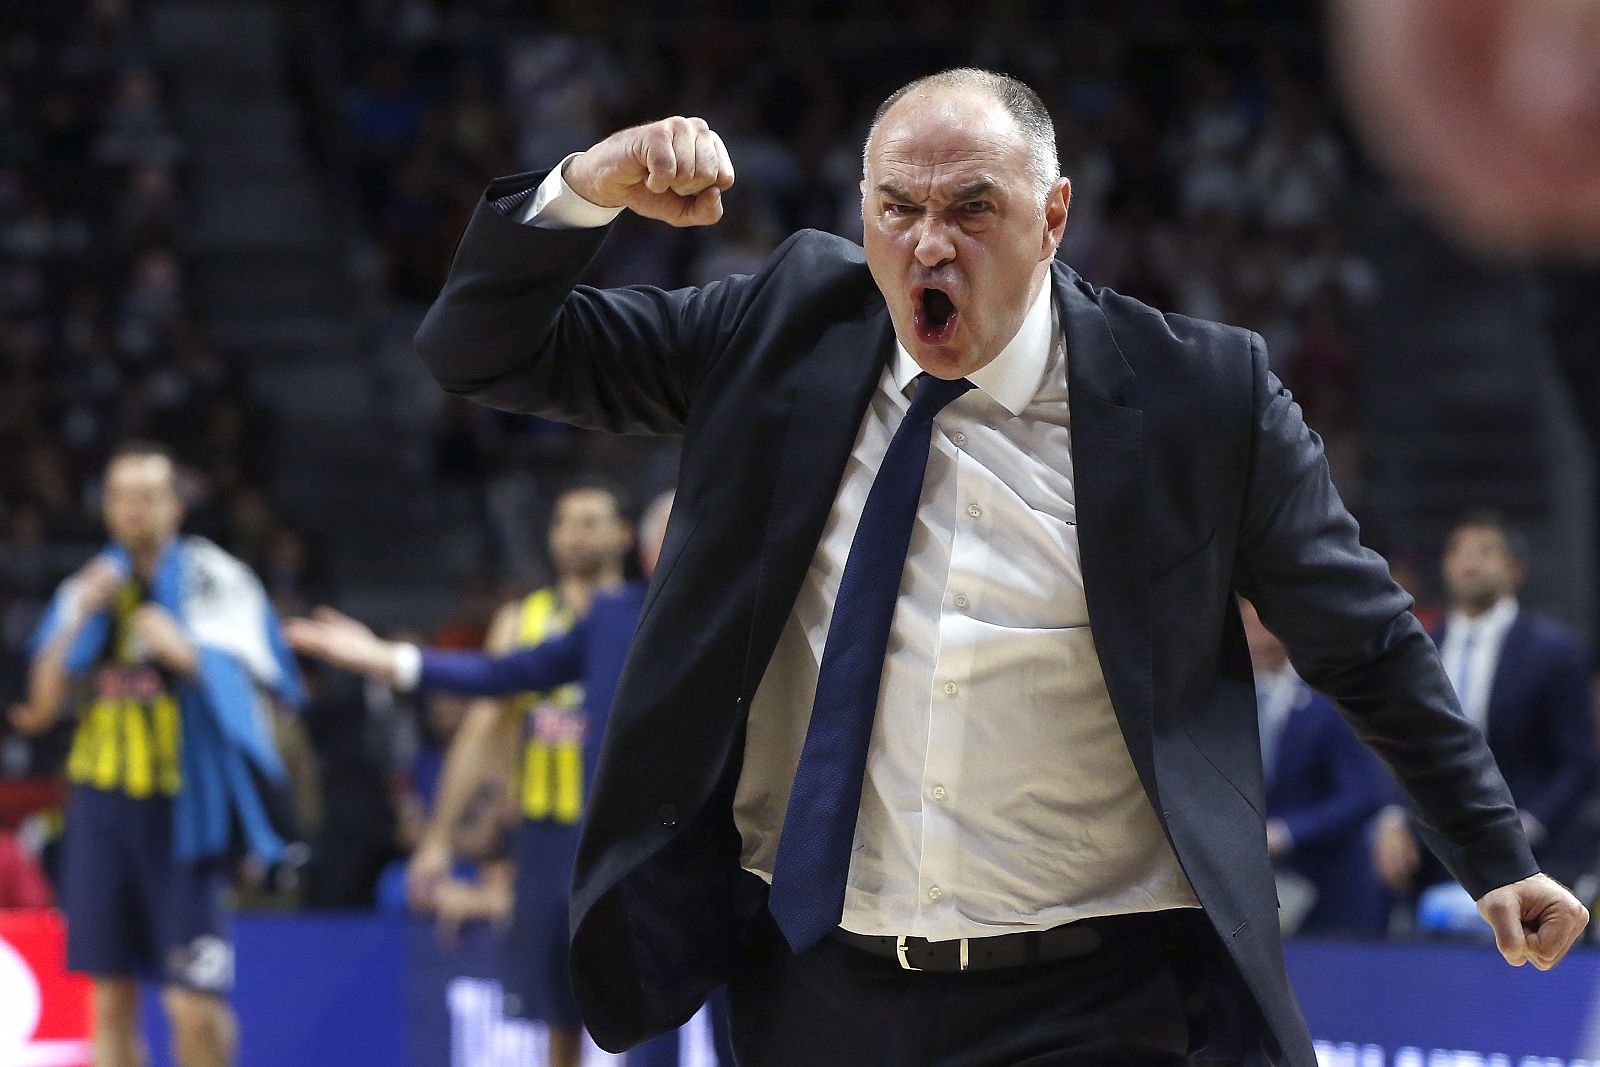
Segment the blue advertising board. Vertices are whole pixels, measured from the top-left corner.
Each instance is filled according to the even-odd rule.
[[[1324,1067],[1600,1067],[1600,1032],[1596,1009],[1600,996],[1600,951],[1576,950],[1555,970],[1542,972],[1531,966],[1510,968],[1490,945],[1445,943],[1300,942],[1287,946],[1289,971]]]
[[[245,915],[235,924],[239,969],[235,1000],[242,1031],[240,1067],[541,1067],[545,1035],[537,1025],[504,1017],[501,1007],[497,938],[489,927],[469,928],[454,948],[442,947],[428,925],[388,917],[308,915]],[[1580,950],[1552,972],[1508,967],[1491,947],[1477,944],[1302,941],[1288,946],[1289,970],[1324,1067],[1600,1067],[1600,951]],[[170,1067],[158,1004],[147,1001],[154,1067]],[[684,1044],[684,1064],[710,1064],[708,1040],[703,1032]],[[591,1047],[585,1067],[619,1061]]]

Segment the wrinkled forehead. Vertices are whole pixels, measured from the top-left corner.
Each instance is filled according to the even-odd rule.
[[[882,119],[868,149],[868,186],[888,181],[919,197],[944,198],[978,180],[986,180],[1003,190],[1019,187],[1027,181],[1028,145],[1017,123],[997,100],[982,93],[945,91],[911,96],[896,103]]]

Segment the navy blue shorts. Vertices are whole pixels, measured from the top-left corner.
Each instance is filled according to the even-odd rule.
[[[576,826],[524,819],[517,826],[514,845],[515,893],[512,923],[504,942],[502,981],[506,992],[505,1011],[510,1016],[538,1020],[556,1029],[579,1029],[581,1024],[570,975],[569,899],[579,831]]]
[[[208,993],[227,994],[234,981],[234,950],[228,935],[223,895],[226,881],[220,864],[188,865],[174,859],[171,827],[172,801],[168,798],[139,798],[77,785],[72,792],[65,828],[61,902],[67,918],[67,963],[69,970],[104,977],[140,977]]]

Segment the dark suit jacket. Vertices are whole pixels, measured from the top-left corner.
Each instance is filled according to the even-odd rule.
[[[1293,840],[1292,852],[1281,863],[1311,881],[1317,889],[1317,900],[1300,928],[1299,933],[1382,933],[1389,900],[1372,866],[1366,828],[1389,794],[1379,763],[1356,739],[1329,701],[1304,685],[1301,696],[1282,726],[1272,766],[1267,773],[1266,816],[1283,821]]]
[[[1519,807],[1536,817],[1548,833],[1535,850],[1543,868],[1567,879],[1585,871],[1594,858],[1594,836],[1582,809],[1593,788],[1597,761],[1593,701],[1583,656],[1573,638],[1556,623],[1522,609],[1508,629],[1491,686],[1485,731],[1488,743]],[[1441,629],[1436,637],[1442,647],[1447,629]]]
[[[496,181],[464,231],[446,286],[417,334],[417,350],[445,389],[487,404],[611,432],[683,435],[677,503],[612,712],[586,822],[574,888],[573,977],[587,1024],[601,1046],[617,1050],[684,1021],[736,965],[765,904],[741,868],[730,797],[741,766],[745,714],[810,564],[860,422],[893,345],[889,316],[856,244],[812,230],[793,235],[754,273],[675,293],[640,286],[602,291],[574,284],[605,238],[605,230],[541,230],[511,221],[491,201],[529,189],[543,173]],[[1243,591],[1287,645],[1301,676],[1342,702],[1362,736],[1387,757],[1441,833],[1448,862],[1477,893],[1535,873],[1513,806],[1479,733],[1461,718],[1436,652],[1380,558],[1365,550],[1331,483],[1319,442],[1274,376],[1255,334],[1160,312],[1087,283],[1057,264],[1050,281],[1066,337],[1080,545],[1089,616],[1109,692],[1138,775],[1213,925],[1266,1022],[1258,1036],[1294,1064],[1313,1064],[1309,1039],[1284,974],[1262,818],[1264,800],[1251,669],[1233,595]]]

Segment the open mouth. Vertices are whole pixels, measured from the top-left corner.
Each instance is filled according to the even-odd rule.
[[[914,305],[914,329],[919,340],[925,344],[940,345],[948,343],[953,335],[960,312],[947,292],[938,288],[924,287],[915,294]]]

